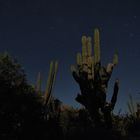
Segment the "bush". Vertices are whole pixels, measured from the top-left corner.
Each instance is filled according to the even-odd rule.
[[[0,139],[17,139],[34,138],[41,137],[44,128],[45,122],[43,118],[44,114],[44,109],[40,99],[35,93],[35,91],[33,87],[27,83],[26,76],[21,66],[17,61],[7,54],[4,54],[0,55]]]

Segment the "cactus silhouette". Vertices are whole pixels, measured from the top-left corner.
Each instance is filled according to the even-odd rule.
[[[113,58],[112,63],[110,63],[105,67],[101,65],[101,58],[100,43],[99,30],[95,28],[94,33],[94,54],[93,56],[92,49],[92,38],[90,37],[82,36],[82,53],[77,53],[77,64],[72,66],[71,67],[72,74],[75,80],[79,85],[80,87],[81,93],[77,95],[76,100],[77,101],[84,106],[89,112],[96,126],[100,125],[100,121],[99,108],[104,114],[104,118],[107,123],[107,124],[111,126],[111,120],[109,123],[109,121],[111,117],[111,112],[114,108],[115,104],[117,100],[118,88],[118,80],[116,80],[114,87],[114,92],[110,103],[106,103],[106,92],[108,85],[109,80],[111,76],[113,69],[117,64],[118,62],[118,55],[114,54]]]
[[[46,86],[45,94],[43,95],[41,95],[41,83],[42,81],[41,72],[38,73],[37,82],[36,88],[36,92],[39,96],[43,96],[44,102],[44,104],[48,105],[50,103],[52,96],[52,92],[55,81],[58,68],[58,63],[56,60],[55,62],[51,61],[50,64],[49,72]]]
[[[46,87],[45,96],[45,102],[47,106],[50,102],[52,95],[52,91],[56,77],[57,72],[58,68],[58,64],[57,60],[54,64],[53,60],[50,64],[50,67],[49,74]]]

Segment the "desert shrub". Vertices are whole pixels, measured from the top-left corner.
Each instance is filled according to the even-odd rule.
[[[43,131],[44,123],[43,117],[44,109],[42,104],[40,101],[40,97],[36,96],[34,88],[30,85],[28,83],[24,71],[19,63],[9,55],[7,54],[1,54],[0,57],[0,139],[4,139],[2,138],[9,139],[25,139],[25,137],[40,137],[40,136]]]

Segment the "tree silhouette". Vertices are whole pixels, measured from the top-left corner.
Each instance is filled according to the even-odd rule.
[[[24,71],[19,63],[9,55],[7,54],[1,54],[0,57],[0,138],[13,139],[24,139],[28,137],[33,138],[41,137],[43,132],[45,122],[43,118],[44,109],[42,104],[41,101],[40,97],[35,94],[35,90],[32,86],[28,84]]]

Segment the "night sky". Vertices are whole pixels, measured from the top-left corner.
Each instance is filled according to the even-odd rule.
[[[37,74],[40,70],[43,76],[42,90],[46,83],[50,60],[59,60],[59,68],[55,86],[53,92],[54,96],[58,98],[65,103],[77,107],[81,106],[74,100],[79,91],[79,87],[71,75],[70,66],[76,62],[76,53],[81,51],[81,35],[89,35],[93,36],[93,32],[94,28],[99,27],[101,38],[101,55],[102,63],[105,64],[112,61],[112,57],[115,52],[118,51],[119,57],[119,65],[114,70],[109,84],[108,95],[110,100],[111,94],[112,96],[114,82],[117,77],[120,81],[120,88],[118,97],[118,101],[115,108],[115,112],[119,112],[117,111],[122,108],[122,112],[127,112],[126,105],[128,98],[128,94],[131,93],[135,101],[140,100],[140,95],[136,94],[140,92],[140,20],[140,0],[74,0],[55,0],[57,1],[49,0],[0,0],[0,52],[8,51],[13,56],[17,58],[24,68],[30,83],[35,84],[36,82]]]

